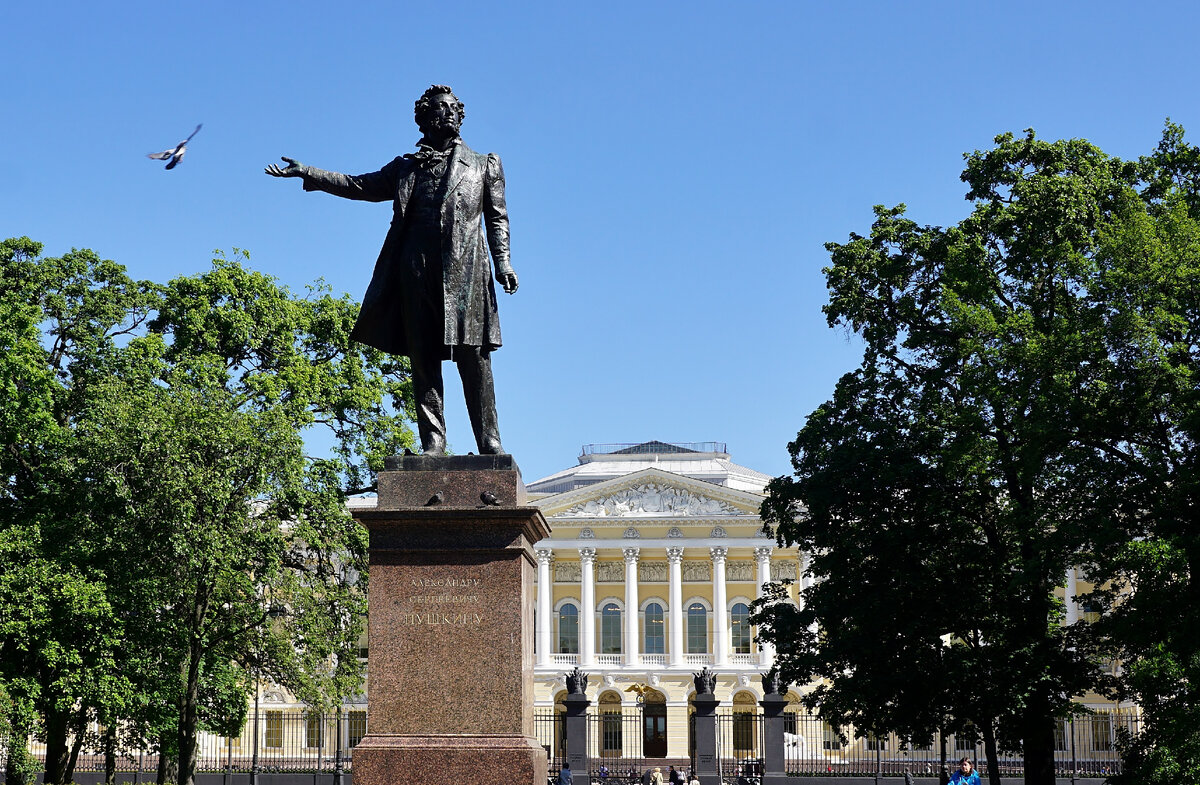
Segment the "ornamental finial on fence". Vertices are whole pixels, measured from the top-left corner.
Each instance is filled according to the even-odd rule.
[[[696,693],[698,695],[713,695],[715,690],[717,675],[706,666],[702,670],[693,674]]]
[[[588,682],[588,677],[584,672],[577,666],[565,675],[567,690],[568,694],[577,694],[581,695],[585,694]]]

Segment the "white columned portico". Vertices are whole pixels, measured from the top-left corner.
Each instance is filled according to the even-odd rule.
[[[1073,567],[1067,570],[1064,594],[1065,612],[1065,623],[1068,627],[1078,622],[1080,617],[1078,604],[1074,597],[1078,593],[1077,578],[1077,569]]]
[[[759,547],[754,549],[754,554],[757,570],[757,596],[761,599],[764,595],[764,587],[770,580],[770,559],[773,549],[769,547]],[[758,645],[761,665],[770,667],[773,663],[775,651],[773,645],[760,639]]]
[[[538,666],[547,666],[551,664],[551,618],[552,594],[551,565],[554,556],[550,550],[538,549],[536,555],[538,564],[537,581],[537,597],[536,616],[537,636],[536,645]]]
[[[666,551],[669,565],[669,665],[684,665],[683,636],[682,589],[681,564],[684,551],[683,547],[668,547]]]
[[[581,567],[581,599],[580,620],[581,624],[580,661],[581,666],[593,666],[595,661],[595,617],[594,562],[597,551],[593,548],[579,548]]]
[[[638,577],[637,570],[640,548],[624,548],[623,553],[625,568],[625,665],[630,666],[637,666],[641,662],[638,630],[639,602]]]
[[[729,549],[725,547],[710,547],[710,553],[713,570],[713,611],[714,625],[713,640],[714,664],[718,666],[727,665],[729,649],[728,617],[726,593],[726,559]]]

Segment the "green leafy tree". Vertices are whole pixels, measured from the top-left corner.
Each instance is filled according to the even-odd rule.
[[[1122,432],[1123,415],[1111,390],[1123,382],[1123,370],[1109,348],[1111,308],[1098,287],[1098,235],[1137,183],[1137,166],[1107,156],[1083,140],[1044,142],[1030,133],[997,137],[995,148],[968,156],[963,176],[974,210],[951,228],[917,225],[897,209],[878,208],[870,236],[830,244],[828,321],[858,334],[865,346],[861,367],[840,379],[832,399],[813,413],[790,447],[795,474],[772,481],[763,511],[783,542],[812,553],[801,608],[785,603],[760,604],[757,619],[778,649],[781,674],[791,681],[821,680],[807,701],[835,725],[924,739],[939,728],[982,737],[995,784],[998,749],[1023,748],[1026,782],[1053,784],[1055,721],[1072,710],[1071,697],[1101,685],[1097,654],[1087,638],[1061,625],[1062,603],[1054,598],[1069,567],[1085,563],[1104,536],[1124,537],[1101,498],[1117,470],[1098,444]]]
[[[1097,550],[1090,576],[1108,586],[1098,604],[1107,611],[1092,629],[1102,644],[1116,651],[1125,666],[1118,696],[1138,702],[1145,722],[1142,734],[1122,739],[1127,763],[1114,782],[1152,785],[1200,780],[1200,633],[1184,609],[1200,606],[1200,438],[1200,150],[1184,141],[1182,127],[1169,123],[1159,148],[1140,162],[1145,185],[1140,197],[1125,199],[1102,232],[1099,255],[1105,298],[1112,303],[1110,351],[1126,370],[1124,382],[1117,390],[1126,424],[1122,437],[1097,442],[1121,479],[1103,489],[1105,503],[1119,512],[1129,538],[1118,547]]]
[[[117,705],[128,697],[133,686],[117,655],[125,632],[109,595],[101,551],[103,539],[91,536],[104,528],[85,502],[88,494],[70,445],[80,402],[86,399],[93,379],[103,375],[121,339],[145,320],[152,293],[148,286],[130,280],[118,266],[87,251],[74,251],[60,258],[40,259],[41,246],[24,237],[0,242],[0,334],[12,347],[0,361],[6,394],[0,404],[3,442],[0,446],[0,541],[5,579],[0,587],[0,615],[10,622],[0,628],[0,679],[21,711],[21,721],[29,731],[36,716],[47,745],[46,782],[66,782],[83,738],[82,729],[99,705]],[[74,731],[76,742],[68,748],[67,738]]]
[[[193,782],[198,730],[236,733],[244,721],[247,698],[259,678],[272,679],[313,705],[328,706],[360,688],[361,676],[356,650],[365,612],[365,535],[345,510],[346,495],[369,489],[384,456],[411,446],[410,397],[406,365],[348,341],[357,306],[318,285],[301,297],[243,266],[244,256],[216,259],[210,272],[158,285],[128,280],[120,266],[79,250],[57,259],[41,257],[38,244],[23,240],[5,243],[0,282],[16,282],[4,304],[4,328],[21,340],[24,360],[0,365],[0,380],[17,379],[29,396],[43,395],[42,432],[19,421],[34,416],[0,403],[5,479],[0,508],[0,552],[26,581],[0,585],[0,609],[9,610],[25,594],[42,600],[29,606],[23,627],[0,628],[0,682],[34,708],[50,746],[46,782],[69,781],[73,757],[65,742],[73,731],[77,753],[84,724],[94,719],[126,732],[103,740],[109,749],[157,740],[163,762],[177,757],[180,783]],[[330,457],[306,456],[301,435],[324,427]]]

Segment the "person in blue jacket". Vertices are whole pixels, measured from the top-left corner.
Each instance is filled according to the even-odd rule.
[[[981,785],[981,781],[978,773],[974,771],[971,760],[967,757],[963,757],[960,761],[960,768],[951,775],[950,780],[951,785]]]
[[[564,762],[560,770],[556,784],[557,785],[573,785],[572,775],[569,764],[570,763]]]

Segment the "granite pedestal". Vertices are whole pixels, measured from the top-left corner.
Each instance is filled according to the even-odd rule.
[[[533,583],[536,572],[532,546],[550,533],[540,509],[526,505],[524,486],[511,456],[403,456],[389,459],[380,477],[377,508],[355,511],[355,517],[369,530],[368,734],[352,752],[354,785],[426,785],[430,782],[517,783],[545,784],[547,771],[546,754],[533,737]]]

